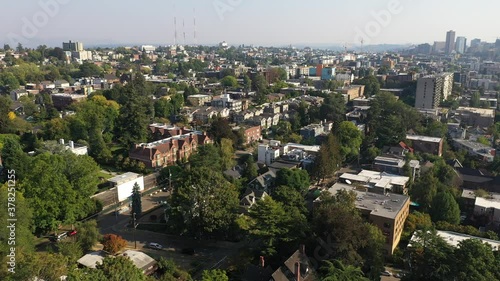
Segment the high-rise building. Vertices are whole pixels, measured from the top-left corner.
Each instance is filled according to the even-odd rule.
[[[448,30],[446,37],[446,41],[445,50],[446,54],[451,54],[455,49],[455,31],[451,30],[449,32]]]
[[[471,46],[469,47],[474,48],[479,47],[481,43],[481,39],[476,39],[478,38],[471,40]]]
[[[435,53],[440,53],[445,52],[446,42],[442,41],[443,42],[435,41],[433,45],[432,52]]]
[[[466,50],[467,39],[464,37],[457,37],[456,42],[456,49],[455,47],[456,52],[460,54],[464,54]]]
[[[434,109],[439,107],[440,101],[448,98],[451,94],[453,83],[453,73],[442,73],[444,74],[426,76],[422,78],[418,79],[417,84],[415,107],[421,109]]]
[[[71,40],[68,42],[63,42],[63,51],[80,52],[84,50],[83,45],[83,43],[79,42],[72,42]]]

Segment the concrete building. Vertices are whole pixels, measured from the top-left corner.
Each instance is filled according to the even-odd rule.
[[[242,111],[242,101],[240,100],[232,100],[229,94],[225,94],[220,97],[221,98],[213,99],[211,102],[211,106],[218,108],[227,108],[231,111],[234,112],[238,112]]]
[[[286,157],[288,160],[298,162],[308,162],[311,160],[311,156],[315,155],[319,152],[320,146],[316,145],[303,145],[299,144],[289,143],[282,145],[280,141],[272,140],[267,144],[259,145],[258,150],[258,162],[263,164],[270,165],[274,162],[281,157]]]
[[[478,127],[489,127],[493,125],[495,120],[495,109],[488,109],[468,107],[459,107],[455,112],[455,117],[461,120],[462,123],[468,126]]]
[[[386,238],[385,249],[385,254],[391,256],[399,243],[406,219],[409,213],[410,200],[408,196],[397,194],[379,194],[366,191],[366,188],[358,189],[351,185],[341,183],[337,183],[327,190],[331,195],[335,195],[341,190],[352,191],[356,193],[356,199],[355,203],[356,207],[361,213],[362,217],[380,229]]]
[[[390,192],[402,194],[407,194],[407,185],[409,181],[409,177],[383,172],[367,170],[363,170],[357,174],[346,173],[342,174],[339,178],[341,181],[346,183],[361,186],[367,188],[370,192],[374,193],[383,194],[387,194]]]
[[[210,102],[211,102],[212,98],[211,96],[207,95],[199,94],[195,94],[197,95],[191,95],[187,98],[190,103],[194,106],[203,106],[205,103]]]
[[[412,135],[408,135],[407,134],[406,139],[411,141],[412,145],[411,145],[415,152],[423,153],[427,153],[439,156],[442,156],[443,144],[443,138],[430,137],[426,136]]]
[[[466,48],[467,40],[465,37],[457,37],[456,40],[456,47],[455,49],[458,54],[464,54],[466,52]]]
[[[113,188],[116,188],[117,192],[117,202],[121,202],[131,197],[133,189],[133,186],[137,183],[140,191],[144,190],[144,180],[143,176],[132,172],[127,172],[127,173],[120,175],[114,177],[109,179],[108,180]]]
[[[455,49],[455,38],[456,34],[455,31],[451,30],[447,32],[446,37],[446,41],[445,50],[446,54],[451,54]]]
[[[333,127],[333,122],[324,122],[326,123],[321,122],[320,124],[311,124],[300,129],[300,134],[303,138],[304,139],[311,139],[323,134],[328,133],[330,133]]]
[[[460,139],[453,139],[453,144],[457,150],[466,150],[469,154],[477,157],[483,161],[492,163],[494,159],[496,154],[496,149],[492,147],[476,142],[468,140]]]
[[[389,157],[377,156],[374,161],[373,168],[378,171],[383,172],[394,174],[402,175],[405,173],[404,168],[406,162],[404,159],[400,158]],[[417,177],[420,172],[420,164],[418,160],[410,160],[408,164],[412,171],[413,178]]]
[[[348,97],[348,101],[361,97],[365,96],[364,95],[365,86],[363,85],[349,85],[351,86],[344,87],[340,89],[336,90],[342,94],[347,96]]]
[[[72,42],[71,40],[68,42],[63,42],[63,51],[78,52],[80,52],[84,50],[83,43],[79,42]]]
[[[447,99],[451,95],[453,84],[453,73],[444,73],[439,75],[432,75],[420,78],[417,81],[417,89],[416,96],[415,107],[419,109],[436,109],[439,105],[441,101]]]
[[[477,237],[465,234],[448,231],[437,230],[437,235],[441,237],[447,244],[453,247],[458,247],[461,241],[471,239],[476,239],[481,241],[481,242],[489,244],[494,252],[500,250],[500,241]],[[411,247],[412,242],[418,242],[416,234],[419,232],[415,232],[410,241],[407,247]]]

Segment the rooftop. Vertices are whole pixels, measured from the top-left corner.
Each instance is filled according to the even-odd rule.
[[[345,173],[340,176],[341,179],[351,180],[360,182],[371,183],[378,187],[383,183],[386,185],[391,184],[403,186],[409,181],[409,177],[391,174],[385,172],[381,172],[368,170],[363,170],[356,175],[354,174]]]
[[[129,257],[136,267],[142,270],[146,270],[150,267],[157,263],[156,262],[153,258],[142,252],[137,251],[133,250],[127,250],[121,255]]]
[[[467,111],[471,113],[478,114],[484,117],[492,117],[492,119],[495,115],[495,110],[493,109],[475,108],[473,107],[459,107],[456,112]]]
[[[77,262],[82,265],[86,267],[95,269],[98,263],[101,264],[105,256],[104,255],[101,251],[96,251],[98,252],[92,252],[81,257]]]
[[[442,138],[432,137],[416,135],[408,135],[405,137],[409,140],[416,141],[420,141],[431,142],[438,143],[442,141]]]
[[[471,239],[476,239],[480,240],[484,243],[487,243],[492,246],[493,250],[500,250],[500,241],[482,238],[468,235],[449,231],[445,231],[438,230],[437,235],[444,239],[446,243],[454,247],[458,247],[459,243],[464,240]],[[416,239],[415,232],[410,241],[415,241]],[[410,246],[411,242],[410,243],[408,246]]]
[[[396,194],[388,194],[386,195],[357,190],[354,186],[341,183],[337,183],[327,190],[333,195],[336,195],[338,191],[342,190],[353,191],[356,193],[356,200],[355,204],[358,209],[362,210],[366,210],[370,211],[370,214],[373,215],[388,218],[395,218],[408,200],[409,202],[409,197],[404,195]]]
[[[128,172],[121,175],[116,176],[112,178],[108,179],[108,181],[112,182],[118,185],[123,183],[131,181],[140,177],[140,175],[136,173],[130,172]]]

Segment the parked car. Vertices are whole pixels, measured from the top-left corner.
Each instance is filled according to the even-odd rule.
[[[68,233],[66,232],[59,234],[55,234],[48,239],[53,242],[58,242],[68,237]]]
[[[163,248],[162,245],[158,244],[159,243],[150,242],[148,245],[148,247],[152,249],[156,249],[161,250]]]
[[[392,273],[388,271],[383,271],[385,272],[381,272],[381,275],[386,276],[392,276]]]
[[[76,235],[77,234],[77,230],[76,229],[74,230],[69,231],[68,230],[67,235],[71,237],[72,236]]]

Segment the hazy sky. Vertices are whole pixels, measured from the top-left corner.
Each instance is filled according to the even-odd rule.
[[[177,19],[177,42],[183,44],[185,31],[187,44],[195,43],[193,18],[196,14],[197,44],[214,44],[225,40],[230,44],[282,45],[303,44],[359,45],[362,37],[366,44],[383,44],[429,43],[445,40],[446,31],[453,29],[460,36],[465,36],[470,40],[476,38],[491,42],[500,36],[500,20],[498,16],[500,0],[478,0],[474,1],[450,0],[361,0],[354,1],[320,0],[142,0],[12,0],[2,1],[0,23],[0,44],[21,41],[26,46],[35,46],[42,43],[54,46],[66,40],[81,41],[86,45],[101,44],[169,44],[174,43],[174,14]],[[43,3],[52,3],[51,9],[43,8]]]

